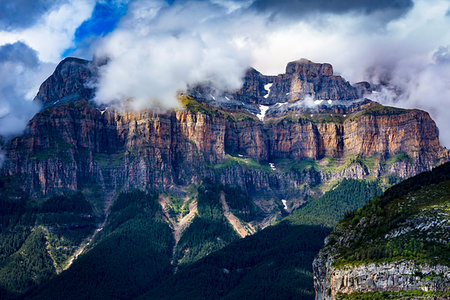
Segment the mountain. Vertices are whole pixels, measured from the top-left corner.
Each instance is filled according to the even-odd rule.
[[[211,100],[208,94],[196,92],[182,98],[182,102],[188,108],[164,113],[144,112],[122,112],[109,108],[100,109],[91,101],[80,100],[93,95],[91,83],[96,72],[90,62],[70,58],[61,62],[52,76],[43,83],[36,98],[47,106],[31,120],[24,134],[11,141],[7,147],[8,156],[2,173],[12,176],[24,176],[24,186],[31,187],[30,192],[39,195],[48,195],[60,189],[76,190],[87,184],[98,184],[104,189],[113,190],[121,186],[125,188],[160,188],[166,191],[170,186],[198,183],[201,178],[207,177],[223,184],[232,184],[249,191],[262,188],[268,189],[287,200],[290,208],[298,207],[304,197],[294,196],[300,184],[319,185],[331,179],[379,177],[388,174],[404,178],[411,176],[449,159],[449,151],[439,145],[437,128],[427,113],[419,110],[407,110],[383,106],[368,100],[358,99],[358,90],[340,77],[332,75],[332,65],[314,63],[304,60],[289,63],[285,74],[277,76],[246,76],[243,89],[237,92],[230,102],[240,102],[240,108],[228,109],[221,99]],[[312,108],[301,106],[307,95],[315,97],[317,105]],[[273,103],[262,118],[259,103]],[[303,161],[306,171],[291,163]],[[273,84],[263,92],[260,88],[265,84]]]
[[[450,250],[449,246],[450,236],[449,208],[450,202],[450,162],[428,172],[422,173],[388,189],[382,196],[374,198],[364,207],[347,215],[326,239],[324,248],[320,251],[314,262],[314,282],[317,295],[315,299],[404,299],[409,297],[424,299],[447,299],[450,295]]]
[[[427,112],[383,106],[364,97],[378,88],[367,83],[351,84],[333,73],[332,65],[302,60],[289,63],[284,74],[268,77],[251,68],[246,74],[242,90],[223,92],[206,85],[193,86],[179,96],[180,108],[167,111],[124,112],[111,106],[97,105],[93,99],[101,62],[67,58],[58,65],[55,71],[41,86],[35,100],[43,104],[43,109],[31,119],[24,133],[5,144],[6,159],[0,171],[0,188],[2,215],[0,242],[0,294],[12,298],[37,290],[45,293],[78,291],[87,285],[108,297],[129,298],[157,288],[158,281],[170,278],[174,270],[186,268],[232,243],[278,222],[289,214],[294,226],[332,226],[348,211],[361,207],[371,198],[396,182],[448,161],[450,151],[439,145],[438,130]],[[320,247],[319,243],[305,250],[309,257]],[[158,274],[146,274],[144,269],[158,269]],[[357,191],[359,197],[341,197]],[[125,290],[131,284],[135,289]]]

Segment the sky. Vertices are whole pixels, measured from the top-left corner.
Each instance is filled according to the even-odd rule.
[[[219,89],[235,89],[240,87],[243,73],[250,65],[266,75],[283,73],[287,63],[302,57],[317,62],[327,62],[332,64],[336,73],[353,83],[363,81],[386,84],[390,87],[372,97],[384,104],[427,110],[439,126],[441,143],[450,148],[450,30],[450,2],[446,0],[291,0],[207,0],[201,1],[185,0],[16,0],[0,1],[0,136],[8,139],[23,132],[27,122],[40,108],[32,102],[40,85],[53,71],[58,62],[68,55],[87,59],[108,58],[109,63],[101,68],[95,100],[100,103],[119,105],[130,98],[134,110],[156,107],[171,108],[177,106],[176,92],[198,82],[207,82]]]

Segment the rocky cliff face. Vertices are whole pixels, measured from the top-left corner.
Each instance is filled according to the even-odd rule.
[[[42,103],[44,107],[63,103],[69,101],[76,101],[82,99],[91,99],[94,95],[94,86],[97,75],[97,66],[95,63],[76,58],[69,57],[60,62],[51,76],[40,86],[39,91],[34,100]]]
[[[371,176],[375,178],[392,174],[404,178],[430,168],[437,160],[444,161],[448,159],[448,151],[439,146],[436,127],[426,112],[399,110],[396,116],[382,114],[374,115],[369,110],[331,119],[321,120],[322,115],[278,118],[269,118],[263,122],[251,115],[226,112],[191,101],[197,108],[188,105],[188,109],[159,114],[149,112],[135,113],[123,113],[110,109],[102,111],[83,100],[47,108],[33,118],[22,136],[11,141],[7,149],[7,159],[2,172],[23,177],[24,186],[32,187],[29,192],[36,195],[47,195],[62,189],[76,190],[94,184],[110,191],[119,188],[131,188],[167,190],[174,185],[186,185],[199,183],[204,178],[210,178],[217,182],[238,186],[251,193],[266,189],[278,202],[285,198],[291,198],[291,207],[298,207],[304,200],[305,194],[299,191],[299,186],[306,184],[312,186],[344,178],[362,179]],[[310,158],[319,162],[318,168],[293,171],[277,169],[283,158],[299,162]]]
[[[236,185],[253,194],[263,189],[278,203],[287,198],[291,207],[298,207],[314,186],[344,178],[361,178],[393,175],[404,178],[428,169],[449,159],[449,151],[439,146],[437,127],[426,112],[385,107],[368,100],[354,100],[369,89],[353,87],[339,76],[334,76],[331,65],[314,63],[304,60],[289,63],[284,74],[276,76],[265,76],[253,69],[248,72],[242,90],[224,94],[233,105],[221,105],[221,101],[205,101],[207,89],[200,87],[190,91],[198,96],[200,103],[188,96],[183,96],[185,109],[163,113],[145,112],[120,112],[110,108],[101,108],[86,100],[73,101],[82,98],[91,99],[94,93],[91,83],[95,81],[97,69],[91,62],[69,58],[60,63],[52,76],[43,83],[35,99],[48,106],[31,120],[24,134],[11,141],[7,147],[7,157],[2,173],[23,178],[24,186],[34,195],[47,195],[62,189],[76,190],[88,186],[97,185],[108,191],[133,188],[166,190],[175,185],[187,185],[200,182],[205,177],[224,184]],[[282,170],[280,162],[287,159],[297,163],[311,158],[319,163],[314,168]],[[312,107],[302,105],[304,98],[313,97],[320,103]],[[260,104],[272,104],[265,115],[260,112]],[[281,204],[271,206],[283,210]]]
[[[375,292],[391,291],[395,292],[402,291],[413,291],[417,290],[426,291],[438,291],[449,292],[450,280],[450,267],[442,265],[422,265],[407,261],[401,261],[390,263],[376,263],[364,264],[352,267],[340,268],[335,268],[329,265],[323,270],[315,269],[319,272],[324,271],[322,275],[327,277],[327,281],[323,282],[317,282],[317,289],[316,300],[336,299],[339,294],[345,294]]]
[[[414,291],[416,296],[437,296],[437,299],[446,299],[450,294],[450,263],[447,250],[450,237],[450,216],[447,209],[450,202],[450,163],[446,163],[430,172],[423,173],[391,188],[380,198],[376,198],[360,210],[348,216],[336,226],[334,230],[326,240],[324,248],[320,251],[313,263],[316,299],[339,299],[342,295],[371,293],[374,298],[377,292],[397,293],[401,292]]]

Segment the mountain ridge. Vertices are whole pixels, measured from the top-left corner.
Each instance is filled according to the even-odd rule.
[[[89,242],[79,259],[83,261],[98,254],[96,247],[101,244],[108,249],[132,229],[125,227],[115,232],[115,222],[139,225],[145,218],[146,226],[163,226],[169,234],[164,237],[164,272],[192,263],[238,239],[244,228],[253,233],[272,225],[309,203],[313,205],[334,188],[352,192],[357,187],[369,196],[403,179],[429,169],[450,159],[449,150],[440,146],[436,125],[427,112],[383,106],[362,97],[374,88],[367,84],[352,86],[342,78],[333,74],[331,65],[300,61],[289,63],[285,74],[266,76],[252,69],[241,91],[219,93],[212,88],[199,85],[179,94],[180,108],[167,111],[125,111],[110,107],[97,105],[93,100],[98,63],[70,58],[61,62],[53,74],[41,87],[35,101],[42,101],[45,107],[31,119],[24,133],[6,144],[6,160],[0,172],[4,184],[5,206],[18,207],[17,212],[5,215],[2,220],[2,240],[13,255],[3,258],[14,263],[16,240],[32,240],[37,249],[49,249],[48,256],[42,263],[55,272],[66,265],[83,243]],[[71,203],[75,201],[83,196],[92,208],[89,212],[81,215],[64,211],[48,212],[41,209],[42,203]],[[338,215],[365,203],[367,199],[363,197],[338,209]],[[156,219],[131,213],[148,206],[158,215]],[[28,234],[40,228],[46,245],[40,245]],[[165,208],[154,207],[152,193],[161,194]],[[177,221],[192,215],[179,233],[175,234]],[[32,280],[20,288],[20,293],[36,286]],[[137,189],[146,192],[139,197],[127,194]],[[123,201],[129,197],[136,207],[128,208]],[[117,200],[124,205],[120,210],[114,206]],[[300,217],[310,216],[307,208]],[[220,197],[221,193],[225,193],[225,206]],[[116,251],[128,251],[126,245]],[[21,232],[20,239],[11,232]],[[76,259],[68,271],[78,264]],[[113,235],[114,239],[108,239],[107,232]],[[25,279],[30,275],[23,269]],[[368,184],[357,184],[361,179]]]

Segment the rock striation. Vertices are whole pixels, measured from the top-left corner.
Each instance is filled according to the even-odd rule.
[[[450,292],[450,267],[443,265],[422,265],[407,261],[401,261],[390,263],[376,263],[364,264],[352,267],[334,268],[329,264],[325,270],[315,269],[319,272],[327,272],[324,274],[316,274],[326,276],[326,281],[316,281],[316,300],[322,300],[335,299],[339,293],[344,294],[373,292],[394,291],[413,291],[413,290]]]
[[[216,182],[238,186],[252,194],[265,189],[273,199],[290,199],[291,207],[298,207],[312,192],[311,188],[331,180],[346,178],[359,179],[392,175],[404,178],[414,175],[450,159],[449,151],[439,145],[438,131],[434,122],[426,112],[385,107],[369,100],[357,99],[370,90],[370,84],[361,84],[356,88],[339,76],[335,76],[331,65],[302,60],[288,63],[285,74],[266,76],[253,69],[248,70],[242,90],[223,94],[223,101],[210,101],[206,98],[215,92],[210,88],[198,86],[187,92],[197,97],[181,96],[186,108],[167,112],[125,112],[98,106],[91,100],[95,92],[92,87],[98,73],[98,64],[74,58],[67,58],[60,63],[53,74],[43,83],[35,100],[43,103],[46,107],[32,119],[23,135],[12,140],[7,146],[7,157],[1,174],[22,177],[24,186],[33,195],[47,195],[62,189],[75,190],[88,186],[97,185],[106,190],[138,188],[167,190],[173,186],[195,184],[208,177]],[[277,169],[277,163],[283,160],[301,161],[311,159],[318,162],[317,167],[294,171]],[[311,97],[324,104],[307,107],[298,104]],[[264,117],[256,117],[262,104],[271,105]],[[326,164],[328,159],[333,159],[335,167]],[[283,206],[271,205],[281,211]]]

